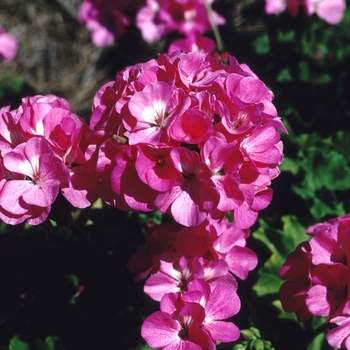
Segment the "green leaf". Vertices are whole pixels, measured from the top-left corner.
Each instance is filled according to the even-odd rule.
[[[308,239],[308,237],[305,233],[305,228],[301,225],[296,217],[292,216],[282,216],[283,228],[282,230],[269,227],[264,221],[259,220],[260,227],[257,231],[253,233],[253,237],[263,243],[269,250],[271,254],[270,257],[260,269],[258,273],[258,279],[253,288],[259,297],[269,294],[277,294],[282,283],[282,281],[279,277],[279,272],[282,265],[285,261],[288,254],[294,250],[298,244]]]
[[[259,37],[254,40],[253,45],[257,54],[268,54],[270,51],[270,45],[269,36],[266,34],[263,35]]]
[[[64,350],[63,344],[62,343],[59,337],[55,336],[48,336],[47,338],[46,336],[45,343],[46,347],[45,350]]]
[[[18,335],[15,335],[10,341],[9,346],[9,350],[30,350],[30,348],[28,344],[20,338],[22,337]]]

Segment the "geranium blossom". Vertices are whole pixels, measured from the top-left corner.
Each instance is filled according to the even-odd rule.
[[[2,219],[8,223],[15,224],[25,220],[32,224],[41,223],[47,216],[51,206],[59,191],[76,207],[84,208],[92,203],[99,197],[98,188],[99,179],[95,176],[95,165],[97,160],[96,145],[90,144],[85,136],[88,126],[83,120],[72,112],[68,103],[65,99],[53,95],[37,96],[23,98],[20,107],[11,111],[9,107],[1,108],[0,113],[0,152],[4,168],[5,181],[1,192],[2,199]],[[36,178],[40,180],[42,190],[34,193],[40,186],[29,186],[30,182],[37,184]],[[15,161],[18,157],[21,169],[19,169]],[[50,161],[47,159],[52,159],[52,165],[49,169]],[[46,154],[41,156],[40,151]],[[56,176],[52,173],[56,171]],[[39,195],[44,193],[44,197]]]
[[[3,186],[0,193],[0,216],[6,223],[17,224],[25,220],[29,223],[36,225],[44,221],[47,216],[51,206],[58,194],[60,188],[68,186],[69,180],[69,174],[67,169],[60,159],[56,156],[46,141],[40,138],[31,138],[27,143],[23,143],[4,155],[3,161],[3,165],[5,172],[10,178]]]
[[[107,198],[108,191],[104,189],[101,195],[104,200],[122,209],[148,210],[157,209],[163,213],[170,214],[180,223],[187,226],[198,226],[210,215],[216,219],[221,219],[231,210],[237,227],[247,228],[254,224],[259,211],[265,208],[272,200],[271,180],[279,174],[278,166],[282,161],[282,146],[277,129],[286,132],[272,103],[273,95],[246,65],[241,65],[232,57],[228,58],[231,65],[227,66],[207,54],[196,52],[175,52],[171,55],[163,54],[155,60],[129,67],[117,73],[116,81],[105,84],[96,94],[90,124],[89,140],[96,145],[97,167],[100,178],[104,183],[111,182],[111,186],[117,197],[112,200]],[[115,154],[104,152],[106,142],[114,144]],[[134,186],[126,186],[133,178]],[[107,168],[98,164],[111,164]]]
[[[176,315],[173,315],[163,311],[159,311],[152,314],[147,317],[142,326],[141,333],[143,337],[151,347],[166,350],[180,350],[184,349],[193,350],[200,350],[205,349],[210,350],[214,350],[215,348],[214,344],[209,335],[201,328],[205,315],[203,307],[197,303],[188,303],[181,308]]]
[[[282,286],[280,292],[281,301],[285,310],[289,312],[296,312],[299,321],[304,321],[312,316],[328,316],[328,323],[339,325],[328,333],[327,338],[330,344],[338,348],[350,349],[349,337],[350,297],[349,293],[350,287],[349,258],[350,214],[343,217],[332,219],[324,223],[317,224],[309,228],[306,232],[313,237],[307,242],[302,243],[295,252],[291,253],[282,267],[280,274],[282,278],[288,280]]]

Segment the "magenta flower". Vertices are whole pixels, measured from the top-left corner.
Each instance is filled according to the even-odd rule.
[[[197,226],[209,216],[220,220],[231,210],[237,227],[250,228],[256,220],[259,211],[267,207],[272,199],[271,181],[279,174],[278,166],[282,161],[283,148],[277,130],[286,131],[272,103],[273,95],[251,70],[245,65],[240,65],[233,57],[229,58],[230,66],[226,66],[210,55],[198,52],[175,52],[170,55],[159,55],[158,59],[126,68],[117,74],[116,81],[105,84],[96,94],[87,139],[96,145],[97,171],[101,197],[107,202],[123,210],[157,210],[163,213],[170,214],[180,223],[189,227]]]
[[[5,154],[3,158],[3,164],[5,171],[13,176],[3,186],[0,193],[0,216],[6,223],[17,224],[25,220],[29,223],[36,225],[44,221],[47,217],[51,206],[58,194],[60,188],[68,186],[69,180],[69,174],[67,169],[63,163],[53,152],[47,142],[40,138],[31,138],[27,143],[23,143],[19,145],[12,151]]]
[[[215,346],[208,333],[205,332],[201,327],[204,320],[205,314],[203,307],[197,303],[189,303],[185,305],[174,315],[161,311],[156,312],[148,316],[144,322],[141,329],[141,334],[151,348],[157,348],[165,350],[200,350],[204,349],[209,350],[214,350]]]
[[[61,162],[69,176],[69,180],[66,186],[60,186],[62,193],[73,206],[81,208],[89,206],[99,197],[98,184],[99,179],[95,174],[95,167],[97,159],[96,145],[89,144],[85,136],[88,131],[88,127],[85,121],[72,112],[68,103],[65,99],[52,95],[42,96],[37,94],[36,96],[23,98],[20,106],[16,109],[2,108],[0,112],[0,153],[2,157],[33,139],[39,138],[45,140],[46,144]],[[13,179],[19,175],[8,174],[8,178]],[[42,205],[38,203],[38,209]]]
[[[211,30],[211,23],[203,0],[184,0],[186,1],[172,0],[168,1],[162,0],[147,0],[146,5],[139,10],[136,17],[136,25],[141,31],[143,38],[149,42],[153,42],[173,31],[177,31],[182,34],[188,36],[195,32],[203,33],[208,30]],[[213,14],[213,20],[219,25],[224,24],[225,20],[215,12]],[[212,4],[213,0],[210,0],[208,2]]]
[[[184,178],[183,183],[178,186],[174,186],[170,191],[160,195],[156,198],[155,203],[156,208],[162,212],[167,212],[168,208],[176,221],[185,226],[197,226],[205,220],[208,212],[212,211],[217,204],[219,197],[211,178],[209,169],[205,164],[201,163],[198,154],[185,148],[174,148],[171,152],[171,156],[176,167],[182,174]]]
[[[8,33],[1,27],[0,28],[0,59],[1,59],[6,62],[7,61],[13,60],[16,56],[17,52],[17,46],[18,46],[16,38],[12,35]]]
[[[218,341],[223,342],[229,342],[237,340],[239,338],[240,334],[238,327],[231,322],[222,321],[236,315],[240,309],[240,300],[236,293],[236,291],[227,285],[219,284],[212,291],[208,283],[203,280],[197,279],[189,283],[188,292],[182,296],[182,300],[189,302],[197,302],[204,307],[205,317],[201,328],[209,333],[214,342]]]
[[[327,334],[327,340],[330,345],[338,349],[350,349],[350,318],[348,313],[347,315],[343,315],[335,317],[334,318],[330,320],[330,322],[336,324],[337,326],[329,331]]]
[[[313,236],[310,240],[299,245],[296,251],[290,254],[281,269],[280,276],[287,280],[280,289],[280,296],[283,308],[288,312],[296,312],[299,321],[304,321],[312,316],[327,316],[330,324],[334,323],[339,325],[330,331],[327,336],[328,342],[333,346],[339,348],[349,348],[349,334],[350,298],[349,289],[350,284],[349,261],[348,257],[349,247],[350,224],[349,214],[342,217],[331,219],[324,223],[316,224],[305,232]]]
[[[306,304],[307,293],[311,286],[311,276],[310,272],[311,264],[311,257],[309,251],[310,249],[307,241],[297,247],[295,251],[288,256],[286,261],[281,268],[280,273],[280,278],[287,280],[280,288],[280,297],[283,308],[286,312],[295,312],[299,322],[302,322],[310,318],[312,315]]]
[[[144,289],[145,293],[155,300],[160,301],[165,294],[170,293],[174,293],[187,290],[187,286],[189,282],[197,278],[203,278],[204,274],[203,268],[200,262],[197,258],[188,259],[184,257],[174,253],[175,254],[164,256],[162,260],[161,258],[159,271],[148,278],[145,284]]]

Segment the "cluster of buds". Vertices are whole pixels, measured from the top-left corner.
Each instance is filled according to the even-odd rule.
[[[328,317],[327,323],[337,325],[327,333],[327,340],[332,347],[350,349],[350,301],[349,297],[350,281],[349,263],[350,259],[350,214],[314,225],[305,232],[312,236],[310,240],[300,244],[293,253],[289,255],[280,272],[281,278],[287,280],[280,289],[280,298],[284,309],[288,312],[295,312],[299,322],[306,321],[314,315]]]

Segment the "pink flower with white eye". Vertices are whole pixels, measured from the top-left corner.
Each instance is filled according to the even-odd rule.
[[[181,308],[173,315],[163,311],[159,311],[149,315],[143,323],[141,330],[141,334],[151,348],[156,348],[164,350],[214,350],[215,346],[209,335],[201,328],[205,315],[203,307],[197,303],[188,303]]]
[[[132,96],[128,104],[128,107],[133,118],[129,117],[124,119],[125,128],[129,131],[129,144],[146,143],[156,144],[162,142],[168,143],[167,130],[169,126],[169,122],[174,116],[181,115],[185,109],[189,108],[190,101],[187,97],[180,105],[176,106],[177,99],[174,95],[178,94],[177,92],[173,93],[173,91],[169,85],[163,82],[155,82],[147,86],[141,91]]]
[[[32,138],[26,143],[19,144],[13,151],[7,152],[3,158],[3,163],[4,169],[18,175],[14,178],[7,181],[2,188],[0,195],[0,216],[6,223],[17,224],[26,220],[28,223],[36,225],[44,221],[47,217],[51,207],[57,196],[60,188],[68,186],[69,180],[69,175],[67,169],[63,163],[53,152],[47,142],[40,138]]]
[[[16,39],[13,35],[8,33],[1,27],[0,28],[0,59],[1,59],[6,62],[12,60],[16,57],[18,44]]]
[[[203,268],[197,257],[189,259],[174,253],[172,256],[165,255],[160,258],[160,267],[158,272],[150,276],[145,283],[144,288],[144,292],[150,296],[154,300],[160,301],[165,294],[170,293],[182,292],[186,290],[189,282],[197,278],[203,278]]]

